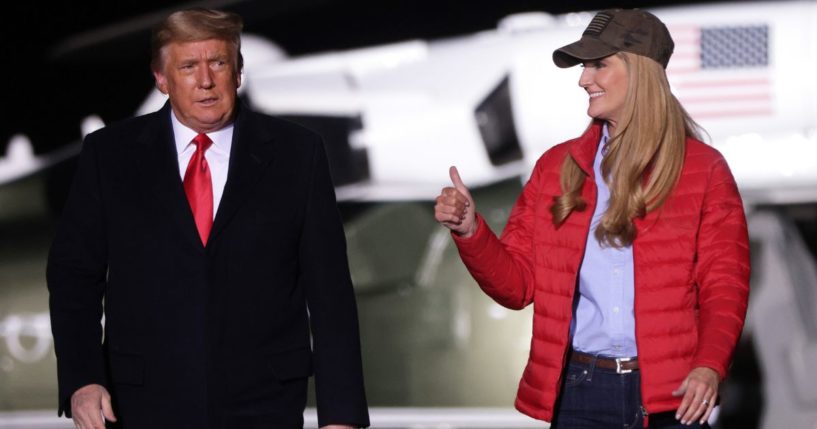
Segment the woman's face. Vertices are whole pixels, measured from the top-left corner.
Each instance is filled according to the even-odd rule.
[[[614,54],[598,60],[583,62],[583,69],[579,82],[579,86],[585,89],[589,96],[588,115],[593,118],[606,120],[613,129],[617,124],[622,112],[628,88],[628,72],[627,65],[619,55]]]

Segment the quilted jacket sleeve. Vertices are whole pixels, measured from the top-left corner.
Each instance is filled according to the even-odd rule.
[[[703,202],[697,248],[696,281],[698,287],[699,321],[698,329],[699,337],[693,367],[705,366],[716,370],[722,378],[726,375],[728,365],[744,324],[748,301],[750,269],[748,234],[744,210],[735,181],[724,159],[719,155],[712,166]]]
[[[512,209],[509,219],[500,240],[493,232],[482,217],[477,213],[477,229],[474,235],[466,239],[451,233],[458,248],[462,260],[483,291],[500,304],[510,309],[521,309],[532,303],[534,290],[533,245],[535,204],[540,198],[542,160],[540,159],[532,175]]]

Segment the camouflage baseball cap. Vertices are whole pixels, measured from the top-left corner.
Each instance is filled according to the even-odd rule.
[[[599,59],[621,51],[633,53],[651,58],[666,68],[674,47],[674,43],[666,26],[654,15],[648,12],[636,9],[632,10],[613,9],[598,12],[583,33],[581,39],[554,51],[553,60],[558,67],[564,68],[571,67],[584,61]]]

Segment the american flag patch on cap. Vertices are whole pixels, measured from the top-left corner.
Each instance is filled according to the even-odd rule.
[[[586,29],[583,33],[583,35],[592,35],[597,36],[603,31],[613,18],[612,14],[605,12],[599,12],[591,21]]]

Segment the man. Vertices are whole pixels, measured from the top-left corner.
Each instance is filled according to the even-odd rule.
[[[86,137],[75,180],[49,256],[47,273],[59,379],[59,409],[81,429],[104,428],[106,420],[124,428],[302,428],[308,376],[315,372],[319,423],[322,427],[347,428],[369,425],[363,385],[356,309],[347,262],[343,232],[321,138],[302,127],[259,114],[236,102],[242,64],[240,49],[241,18],[234,14],[194,8],[172,14],[154,30],[151,66],[158,89],[170,98],[160,111],[105,128]]]

